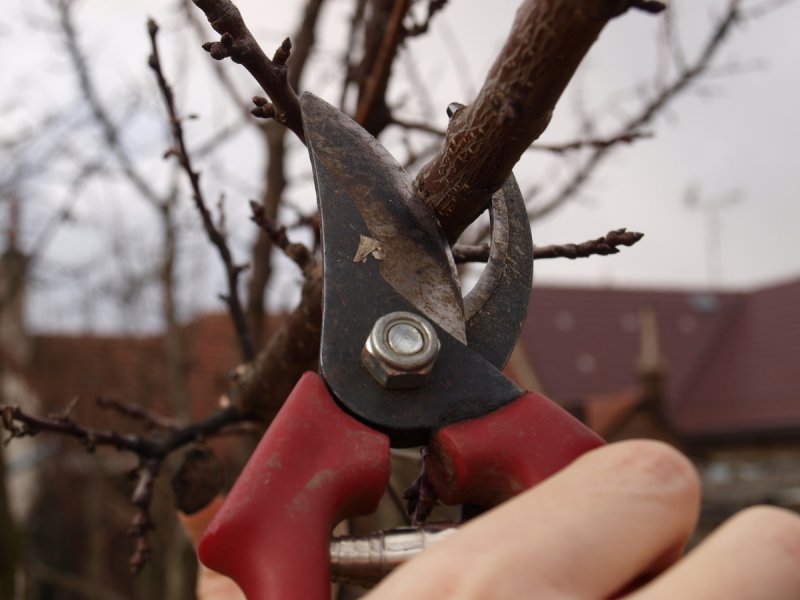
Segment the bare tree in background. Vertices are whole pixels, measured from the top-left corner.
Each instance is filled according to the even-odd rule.
[[[159,48],[159,25],[149,20],[149,66],[158,90],[136,91],[135,102],[112,100],[93,70],[93,52],[83,40],[73,0],[48,0],[47,25],[60,41],[60,55],[75,78],[76,107],[44,115],[35,131],[21,130],[3,143],[9,160],[0,181],[3,202],[18,198],[36,227],[25,235],[26,270],[8,287],[23,286],[33,269],[45,270],[46,249],[56,232],[77,220],[75,206],[86,187],[107,184],[131,198],[155,226],[154,249],[144,254],[113,230],[108,246],[118,253],[112,277],[91,275],[101,268],[90,262],[84,268],[95,295],[110,289],[123,301],[147,294],[155,296],[169,390],[168,416],[123,401],[110,404],[122,422],[112,430],[87,427],[69,412],[49,417],[9,404],[2,407],[3,426],[13,439],[48,431],[76,438],[89,448],[111,447],[135,458],[133,490],[126,490],[134,507],[132,568],[138,572],[151,557],[151,531],[157,524],[158,551],[170,557],[157,584],[169,598],[191,597],[192,569],[181,567],[187,552],[164,515],[154,523],[154,506],[165,504],[162,480],[179,473],[184,483],[175,490],[177,506],[187,511],[199,509],[220,491],[207,441],[244,430],[242,448],[252,442],[252,432],[266,427],[303,371],[314,368],[319,348],[321,270],[317,260],[318,221],[313,211],[305,213],[287,203],[290,182],[303,178],[290,170],[290,155],[304,140],[298,97],[305,84],[329,2],[306,0],[295,30],[269,57],[230,0],[180,0],[174,3],[173,26],[208,51],[213,69],[213,101],[231,103],[233,117],[217,127],[203,125],[205,140],[195,145],[187,141],[188,116],[180,80]],[[664,22],[664,52],[672,66],[662,68],[625,118],[599,133],[601,116],[582,115],[584,136],[558,145],[537,145],[568,82],[606,24],[630,10],[660,13],[665,6],[654,0],[521,0],[512,29],[475,98],[454,116],[445,132],[426,122],[410,122],[389,91],[401,58],[447,7],[447,0],[354,0],[349,10],[348,43],[336,71],[341,76],[337,99],[374,136],[394,129],[432,141],[428,151],[410,148],[405,162],[417,168],[416,189],[435,212],[461,261],[486,261],[485,229],[471,233],[469,243],[457,243],[464,230],[479,217],[522,155],[532,150],[570,159],[563,180],[545,196],[530,193],[530,218],[547,216],[575,198],[614,151],[651,135],[654,119],[704,76],[737,23],[750,17],[739,0],[728,0],[696,55],[687,57],[677,44],[668,17]],[[183,270],[200,244],[209,244],[222,267],[224,291],[220,294],[235,333],[241,363],[221,366],[232,371],[229,389],[218,411],[198,418],[192,406],[210,406],[215,399],[192,397],[187,382],[186,310],[181,308]],[[260,143],[261,175],[247,196],[224,184],[236,179],[217,172],[227,143],[244,133]],[[293,261],[302,279],[299,303],[268,329],[266,294],[275,283],[276,251]],[[642,235],[620,229],[588,242],[536,247],[536,259],[612,254],[636,242]],[[167,119],[167,166],[153,176],[153,157],[136,154],[128,122],[163,123]],[[84,597],[114,597],[111,591],[37,565],[28,572]],[[28,209],[37,194],[35,182],[53,178],[65,181],[67,193],[55,212]],[[253,225],[248,231],[232,231],[228,217],[232,206],[250,202]],[[35,170],[43,156],[60,168],[53,174]],[[147,426],[128,434],[125,423],[135,419]],[[245,92],[255,81],[261,89],[251,100]],[[196,110],[213,110],[193,97]],[[241,67],[252,77],[243,85]],[[4,515],[0,493],[0,523]]]

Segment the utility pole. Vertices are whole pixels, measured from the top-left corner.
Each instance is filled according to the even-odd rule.
[[[721,221],[723,212],[743,201],[743,192],[738,189],[731,190],[715,198],[707,199],[702,197],[700,187],[696,185],[692,185],[687,188],[684,199],[685,206],[690,209],[699,211],[703,217],[704,225],[705,257],[706,261],[707,283],[710,289],[716,289],[721,285],[723,277],[722,258]]]

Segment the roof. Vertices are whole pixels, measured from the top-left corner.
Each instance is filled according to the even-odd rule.
[[[640,350],[640,310],[651,309],[656,317],[660,350],[666,364],[666,387],[665,412],[674,428],[685,437],[800,429],[800,280],[750,292],[707,293],[688,290],[609,289],[535,286],[530,312],[520,340],[545,393],[566,406],[584,405],[591,400],[596,411],[598,395],[611,397],[630,388],[636,377],[636,363]]]
[[[583,414],[607,429],[636,406],[630,394],[635,385],[640,344],[641,311],[650,309],[655,316],[660,350],[665,363],[666,383],[665,413],[676,431],[685,437],[800,431],[800,280],[748,292],[707,293],[688,290],[619,289],[534,286],[530,312],[519,342],[544,393],[560,403]],[[109,421],[92,406],[96,396],[108,396],[169,414],[169,382],[163,341],[156,336],[36,335],[30,381],[34,382],[46,411],[59,411],[79,396],[76,418],[91,416],[106,425]],[[211,314],[196,319],[185,327],[189,393],[195,415],[209,413],[226,390],[228,372],[240,363],[233,331],[226,314]]]
[[[31,372],[45,411],[59,412],[77,398],[74,415],[83,422],[88,421],[97,426],[106,426],[110,422],[95,407],[95,399],[102,397],[139,405],[166,415],[173,414],[169,402],[169,375],[166,365],[164,342],[160,336],[36,335],[34,339]],[[186,351],[186,367],[192,410],[195,415],[206,414],[215,408],[220,396],[226,391],[228,373],[240,363],[230,319],[224,314],[212,314],[195,319],[183,329]]]
[[[702,364],[685,383],[684,391],[676,401],[674,421],[685,433],[734,433],[746,430],[771,431],[800,431],[800,280],[759,290],[746,296],[742,305],[714,342]]]

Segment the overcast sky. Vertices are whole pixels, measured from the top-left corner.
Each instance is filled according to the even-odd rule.
[[[647,129],[654,136],[616,150],[570,205],[533,224],[534,243],[580,242],[621,226],[646,233],[642,243],[615,256],[576,261],[540,261],[536,266],[536,282],[615,286],[667,286],[752,288],[800,276],[800,254],[795,247],[800,216],[800,163],[796,147],[800,132],[796,106],[800,97],[800,0],[734,30],[711,78],[689,91]],[[190,32],[180,28],[173,1],[82,0],[77,15],[84,46],[92,57],[92,69],[103,84],[104,99],[122,112],[138,90],[143,105],[153,104],[152,117],[139,118],[125,130],[125,142],[162,181],[161,153],[167,145],[155,90],[145,62],[149,51],[144,22],[151,15],[163,25],[163,57],[175,81],[182,110],[199,115],[186,129],[191,142],[199,144],[213,128],[234,120],[232,109],[211,83],[209,60]],[[444,107],[453,100],[469,103],[495,57],[512,22],[518,1],[496,0],[490,3],[455,0],[436,18],[429,37],[412,40],[398,65],[390,96],[404,103],[398,114],[413,118],[434,114],[441,128],[445,127]],[[659,18],[631,12],[609,24],[556,109],[553,123],[541,142],[573,141],[584,113],[602,115],[601,135],[636,109],[634,86],[652,80],[658,58]],[[5,137],[33,125],[52,108],[77,106],[74,81],[53,34],[38,19],[49,14],[46,0],[6,0],[1,35],[0,135]],[[154,238],[152,210],[135,200],[126,200],[124,190],[108,183],[73,198],[76,222],[52,235],[45,258],[52,264],[80,265],[94,257],[107,255],[108,231],[120,245],[132,271]],[[225,145],[223,160],[205,167],[210,194],[224,192],[235,247],[245,261],[251,231],[246,200],[259,192],[260,144],[252,134],[242,133]],[[336,103],[338,99],[339,63],[351,2],[329,0],[320,43],[304,87]],[[238,1],[248,23],[269,53],[294,29],[302,2]],[[216,307],[215,293],[221,291],[219,271],[200,236],[185,241],[188,250],[203,259],[186,264],[185,300],[188,312]],[[674,26],[688,59],[692,61],[725,1],[672,1]],[[524,190],[537,185],[543,199],[556,188],[565,163],[531,151],[514,170]],[[69,193],[52,180],[37,183],[30,196],[41,196],[36,207],[24,206],[25,234],[32,240],[48,213],[63,205]],[[76,294],[55,301],[58,278],[47,281],[45,296],[34,297],[34,322],[50,329],[69,319]],[[283,268],[272,299],[277,306],[291,303],[299,275],[289,267]],[[300,177],[289,189],[290,203],[306,208],[313,199],[309,178]],[[225,65],[248,96],[257,90],[242,69],[228,61]],[[307,171],[306,153],[297,143],[293,149],[292,173]],[[396,131],[388,131],[385,144],[400,155],[404,149]],[[685,200],[689,188],[695,188],[699,206],[690,207]],[[62,126],[81,118],[79,111],[65,111]],[[88,136],[82,149],[89,153],[98,139]],[[416,137],[412,142],[421,148],[432,141]],[[763,4],[745,1],[745,8]]]

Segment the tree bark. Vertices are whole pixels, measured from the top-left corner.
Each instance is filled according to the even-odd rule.
[[[487,76],[482,88],[471,105],[460,110],[451,119],[443,147],[436,157],[423,167],[416,180],[417,189],[424,200],[436,213],[451,243],[486,209],[493,193],[500,188],[523,153],[543,132],[549,123],[556,103],[584,56],[609,20],[627,10],[636,2],[616,0],[525,0],[518,10],[512,29],[504,46]]]

